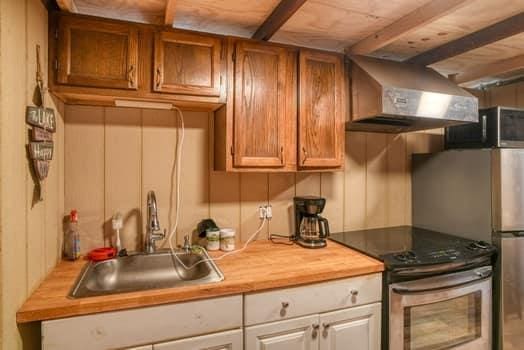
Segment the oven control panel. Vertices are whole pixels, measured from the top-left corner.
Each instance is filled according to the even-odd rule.
[[[395,253],[387,254],[382,257],[387,266],[408,266],[419,265],[442,264],[469,260],[493,254],[495,250],[494,246],[482,241],[475,241],[465,244],[461,244],[456,247],[451,247],[439,249],[435,248],[411,250]]]

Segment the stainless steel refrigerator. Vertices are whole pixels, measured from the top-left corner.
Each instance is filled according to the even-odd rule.
[[[478,240],[482,240],[495,243],[499,249],[499,255],[495,267],[497,271],[494,288],[494,349],[515,350],[524,348],[524,149],[470,149],[466,150],[453,150],[432,154],[413,155],[412,185],[413,225]]]

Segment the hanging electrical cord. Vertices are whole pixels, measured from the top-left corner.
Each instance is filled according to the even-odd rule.
[[[175,250],[173,243],[173,239],[174,237],[176,242],[176,231],[178,227],[180,208],[180,184],[181,158],[183,145],[185,134],[184,119],[182,111],[178,107],[174,106],[173,107],[179,117],[180,125],[180,135],[178,138],[175,153],[175,163],[176,171],[175,169],[176,183],[176,213],[174,225],[168,236],[168,242],[171,253],[184,269],[188,270],[193,268],[198,264],[210,261],[217,261],[234,254],[244,251],[252,241],[261,231],[268,219],[268,213],[264,211],[264,214],[261,218],[261,222],[258,228],[249,238],[241,249],[225,253],[219,257],[200,260],[197,262],[189,266],[185,265],[178,256],[179,255]]]

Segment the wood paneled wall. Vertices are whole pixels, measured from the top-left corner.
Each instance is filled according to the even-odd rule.
[[[35,203],[35,187],[26,154],[26,145],[28,141],[28,129],[25,123],[25,106],[32,104],[36,69],[36,45],[40,44],[42,70],[47,82],[47,12],[40,0],[0,1],[0,170],[0,216],[1,256],[0,265],[1,319],[0,348],[12,350],[21,349],[36,349],[40,347],[40,333],[38,324],[18,327],[15,320],[16,311],[60,258],[63,204],[64,196],[63,179],[63,133],[62,104],[54,101],[48,96],[46,100],[47,107],[54,107],[58,120],[58,130],[54,137],[55,151],[48,178],[45,182],[44,201]]]
[[[293,230],[292,199],[295,195],[320,195],[327,198],[327,206],[324,215],[329,219],[332,232],[355,229],[407,224],[411,223],[410,154],[414,152],[426,152],[442,148],[442,137],[440,132],[399,135],[346,133],[346,171],[334,173],[285,173],[281,174],[251,173],[238,174],[212,171],[212,114],[197,112],[185,112],[185,140],[182,159],[180,220],[178,234],[179,244],[184,234],[193,234],[197,224],[203,218],[211,217],[221,226],[233,227],[244,242],[259,226],[257,210],[259,205],[268,203],[273,206],[273,218],[269,225],[269,233],[290,234]],[[139,249],[142,245],[145,222],[145,204],[147,191],[155,189],[159,206],[161,227],[173,227],[176,210],[175,195],[174,156],[178,130],[175,112],[166,111],[86,106],[65,106],[65,210],[78,208],[81,228],[83,232],[82,251],[109,243],[112,235],[110,220],[115,211],[121,211],[126,219],[122,235],[123,245],[129,249]],[[265,238],[268,231],[264,229],[257,238]]]

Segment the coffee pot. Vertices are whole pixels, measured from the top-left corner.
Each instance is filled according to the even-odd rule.
[[[326,239],[329,235],[329,229],[328,220],[320,215],[325,206],[325,199],[321,197],[312,196],[294,197],[295,215],[295,233],[294,238],[295,242],[301,246],[308,248],[321,248],[326,246]]]

